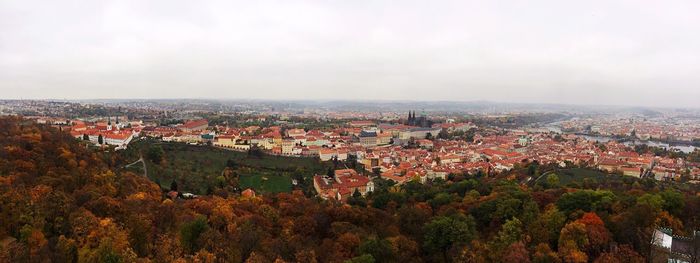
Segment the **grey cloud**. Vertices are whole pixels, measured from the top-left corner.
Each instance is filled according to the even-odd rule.
[[[372,99],[479,100],[584,104],[610,104],[696,107],[700,92],[700,15],[700,3],[696,1],[515,1],[149,1],[0,1],[0,98],[175,98]]]

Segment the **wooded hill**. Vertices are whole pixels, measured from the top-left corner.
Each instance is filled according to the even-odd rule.
[[[299,191],[244,198],[235,193],[221,192],[191,200],[167,200],[158,185],[139,175],[129,172],[113,172],[100,153],[85,147],[64,132],[15,117],[0,118],[0,262],[589,262],[642,262],[645,258],[664,256],[655,253],[650,243],[652,231],[657,227],[666,227],[681,235],[691,233],[700,226],[700,199],[694,190],[679,190],[651,181],[624,180],[611,184],[601,181],[574,186],[561,186],[553,178],[544,185],[531,188],[518,184],[518,180],[500,180],[470,176],[457,176],[423,185],[414,182],[398,187],[382,180],[377,181],[377,191],[367,197],[355,196],[345,205],[308,197]]]

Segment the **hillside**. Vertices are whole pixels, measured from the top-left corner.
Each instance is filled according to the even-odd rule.
[[[259,156],[251,156],[247,153],[208,146],[199,146],[180,143],[172,143],[143,139],[133,143],[126,152],[118,152],[119,157],[125,162],[131,162],[143,156],[146,162],[149,177],[152,181],[157,182],[164,188],[169,188],[174,180],[181,191],[192,192],[196,194],[206,194],[221,186],[219,181],[226,168],[235,170],[238,174],[241,189],[252,188],[259,192],[275,193],[280,192],[290,192],[292,188],[292,179],[300,174],[310,182],[311,175],[318,173],[325,173],[333,164],[320,162],[318,158],[278,156],[263,154]],[[130,166],[128,170],[139,174],[143,174],[142,164]],[[154,160],[148,156],[155,149],[162,152],[161,157]]]

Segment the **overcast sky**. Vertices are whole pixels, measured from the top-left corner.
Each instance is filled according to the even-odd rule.
[[[64,1],[0,0],[0,99],[187,98],[334,99],[440,100],[635,105],[700,107],[700,1],[563,1],[559,0],[535,1],[340,1],[319,0],[315,1],[172,1]]]

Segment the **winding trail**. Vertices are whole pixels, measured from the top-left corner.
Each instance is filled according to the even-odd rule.
[[[520,183],[526,184],[529,186],[534,186],[536,183],[538,181],[544,176],[555,172],[555,170],[548,170],[550,171],[546,171],[539,176],[533,180],[532,181],[533,177],[529,177],[523,182]]]
[[[148,178],[148,174],[147,167],[142,155],[140,155],[140,158],[136,161],[132,163],[125,165],[124,168],[127,168],[132,166],[135,165],[140,162],[143,166],[144,174],[143,176],[147,178]]]

